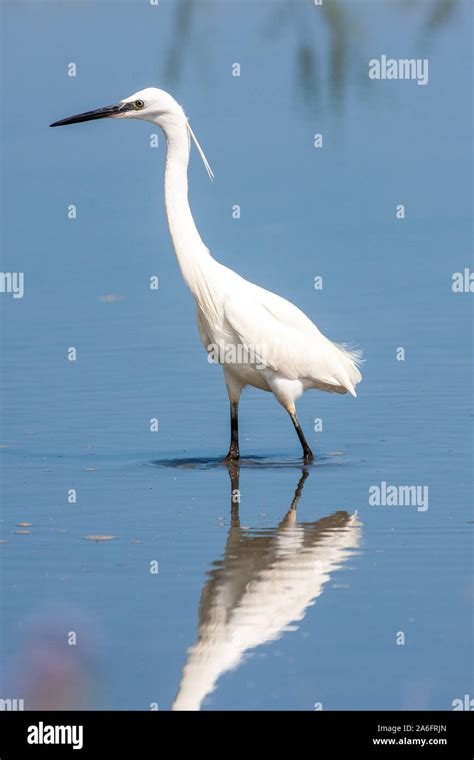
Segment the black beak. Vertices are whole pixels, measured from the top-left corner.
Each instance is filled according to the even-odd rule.
[[[118,117],[130,110],[134,110],[134,103],[119,103],[113,105],[80,114],[54,122],[49,126],[54,127],[61,126],[105,118]]]

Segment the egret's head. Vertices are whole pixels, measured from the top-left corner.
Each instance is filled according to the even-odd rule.
[[[177,102],[168,92],[157,88],[150,87],[137,92],[121,101],[119,105],[124,109],[124,118],[136,118],[151,121],[163,127],[176,121],[181,122],[186,119],[183,108]]]
[[[55,127],[93,120],[108,118],[122,119],[131,118],[151,121],[159,126],[169,135],[172,131],[186,125],[190,137],[194,142],[211,179],[213,178],[213,173],[201,148],[190,126],[183,109],[171,95],[163,90],[151,87],[137,92],[113,105],[82,113],[54,122],[50,126]]]
[[[146,88],[127,97],[115,104],[69,117],[53,123],[51,127],[73,124],[86,121],[107,118],[135,118],[154,122],[163,127],[173,121],[186,119],[183,109],[170,94],[157,88]]]

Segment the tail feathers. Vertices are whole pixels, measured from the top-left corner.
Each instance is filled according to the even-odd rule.
[[[342,386],[350,392],[352,396],[357,397],[355,386],[361,381],[362,377],[359,368],[363,361],[363,354],[360,349],[349,347],[345,345],[333,344],[343,356],[343,361],[342,366],[338,372],[338,379]]]

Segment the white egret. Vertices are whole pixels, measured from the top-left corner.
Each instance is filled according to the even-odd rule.
[[[222,365],[230,403],[231,439],[226,461],[239,460],[238,421],[238,407],[242,389],[248,385],[271,392],[290,415],[302,446],[305,462],[311,461],[313,456],[296,415],[295,400],[310,387],[331,392],[356,394],[355,387],[362,377],[358,369],[360,354],[327,339],[304,313],[289,301],[246,280],[214,259],[200,237],[189,206],[187,172],[192,138],[211,178],[212,171],[182,108],[170,94],[157,88],[146,88],[112,105],[55,122],[52,126],[59,126],[103,118],[134,118],[153,122],[163,130],[167,141],[167,154],[164,186],[166,211],[171,238],[183,277],[195,299],[198,330],[205,348]]]

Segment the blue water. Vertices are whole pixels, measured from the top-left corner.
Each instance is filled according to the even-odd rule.
[[[295,53],[299,33],[288,18],[271,39],[266,31],[273,3],[210,2],[197,7],[189,39],[175,38],[177,3],[39,2],[3,3],[2,272],[25,272],[24,298],[0,292],[2,324],[2,495],[1,540],[3,697],[25,698],[26,706],[169,710],[182,684],[193,692],[202,709],[451,709],[453,700],[472,693],[472,293],[452,293],[452,274],[472,265],[472,51],[469,2],[458,2],[451,16],[430,35],[426,31],[429,1],[410,11],[385,3],[350,3],[351,34],[344,66],[347,81],[341,103],[330,100],[330,29],[310,3],[298,3],[309,37],[320,51],[321,79],[316,103],[303,102],[295,85]],[[211,185],[195,153],[190,166],[191,205],[202,236],[220,262],[298,304],[332,340],[360,344],[366,357],[357,399],[310,391],[298,403],[299,418],[317,457],[303,483],[299,444],[286,414],[270,395],[248,389],[241,402],[240,510],[237,516],[228,469],[219,462],[228,445],[228,402],[220,368],[209,365],[197,335],[192,299],[182,283],[169,238],[161,199],[165,143],[149,148],[153,124],[100,122],[53,130],[47,125],[56,119],[108,104],[150,84],[170,89],[184,105],[217,177]],[[367,81],[367,59],[381,55],[429,57],[430,84]],[[429,507],[369,505],[369,488],[382,483],[428,487]],[[168,73],[171,45],[176,45],[182,72],[175,82]],[[316,131],[324,134],[324,149],[312,147]],[[394,218],[398,203],[406,204],[406,219]],[[230,74],[235,61],[242,63],[240,79]],[[77,63],[77,77],[66,76],[69,62]],[[78,207],[75,221],[66,216],[70,203]],[[232,219],[232,205],[241,205],[241,219]],[[316,275],[323,276],[323,290],[313,288]],[[159,419],[159,431],[150,432],[150,418]],[[323,419],[323,432],[314,432],[314,419]],[[153,275],[159,276],[159,290],[148,287]],[[77,361],[68,361],[68,348],[76,348]]]

